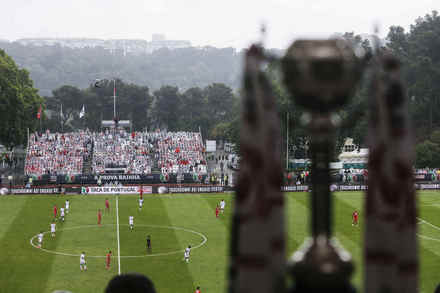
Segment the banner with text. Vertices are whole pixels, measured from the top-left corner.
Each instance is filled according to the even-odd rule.
[[[81,193],[84,194],[139,194],[140,190],[139,186],[122,186],[120,187],[82,187]],[[152,186],[144,186],[143,185],[142,190],[144,194],[151,194],[152,192]]]
[[[224,192],[224,187],[222,186],[186,186],[174,187],[160,186],[158,189],[158,193],[219,193]]]
[[[65,188],[61,188],[61,189],[57,187],[52,187],[54,188],[12,188],[11,191],[12,194],[59,194],[65,191]]]

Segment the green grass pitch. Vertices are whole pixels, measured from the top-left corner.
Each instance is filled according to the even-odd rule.
[[[118,196],[118,220],[116,214],[116,196],[109,196],[111,211],[106,213],[104,203],[106,196],[0,196],[0,292],[52,292],[56,290],[67,290],[75,293],[102,292],[110,279],[119,272],[117,220],[119,224],[120,272],[139,272],[147,275],[154,281],[158,293],[194,292],[196,286],[200,286],[203,292],[226,292],[227,283],[226,272],[228,261],[229,233],[233,202],[233,194],[186,194],[182,195],[145,195],[144,208],[139,210],[136,196]],[[435,287],[440,281],[438,274],[440,263],[440,192],[419,192],[419,240],[421,292],[433,292]],[[342,192],[334,194],[333,232],[336,237],[344,247],[351,252],[356,268],[352,281],[362,293],[362,254],[363,194],[359,192]],[[286,197],[287,250],[289,257],[302,243],[308,234],[308,202],[306,193],[288,193]],[[70,199],[71,209],[64,222],[57,221],[57,235],[53,239],[49,233],[44,234],[43,249],[38,249],[30,244],[37,245],[36,235],[41,231],[47,232],[53,216],[52,205],[63,206],[66,199]],[[226,201],[226,210],[219,218],[215,218],[215,206],[223,197]],[[79,255],[83,250],[86,254],[88,272],[81,272],[79,266]],[[360,227],[351,226],[351,215],[354,209],[360,210]],[[190,244],[193,248],[189,264],[183,262],[183,249]],[[105,255],[110,249],[113,253],[110,270],[105,269]],[[103,210],[102,226],[97,226],[97,212],[99,208]],[[152,251],[146,251],[146,235],[151,235]],[[134,231],[129,231],[128,220],[129,215],[134,216]]]

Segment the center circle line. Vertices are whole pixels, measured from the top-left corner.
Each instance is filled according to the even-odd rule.
[[[201,237],[203,240],[202,242],[191,248],[196,249],[202,246],[207,243],[208,238],[203,234],[199,232],[189,229],[181,227],[175,226],[150,225],[146,224],[138,224],[134,227],[145,227],[160,228],[172,230],[179,230],[184,231],[195,234]],[[77,257],[81,254],[74,254],[45,249],[43,248],[38,248],[32,241],[39,235],[37,234],[30,238],[30,243],[33,247],[41,250],[48,253],[66,256]],[[163,256],[176,254],[184,252],[184,250],[177,250],[175,251],[160,253],[142,255],[130,256],[120,256],[120,258],[138,258],[159,256]],[[58,230],[58,231],[62,231],[80,229],[87,228],[100,227],[96,225],[85,225],[81,226],[77,226]],[[107,256],[100,256],[92,255],[86,257],[90,258],[104,258]],[[104,224],[100,226],[113,226],[116,224]],[[51,231],[46,231],[42,234],[49,234]],[[120,225],[123,226],[129,226],[127,225]]]

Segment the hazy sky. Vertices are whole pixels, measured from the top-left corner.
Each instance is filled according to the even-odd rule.
[[[220,47],[230,46],[241,48],[259,39],[259,30],[262,23],[266,24],[267,30],[266,43],[268,47],[284,48],[295,37],[324,37],[337,32],[353,31],[357,33],[371,33],[375,24],[379,24],[381,37],[387,34],[390,25],[399,25],[408,30],[418,16],[423,16],[433,10],[440,10],[440,0],[307,0],[273,0],[269,1],[249,0],[133,0],[4,0],[1,5],[0,22],[0,39],[14,40],[19,38],[50,37],[123,38],[151,40],[152,33],[164,33],[167,39],[190,40],[193,45],[212,45]]]

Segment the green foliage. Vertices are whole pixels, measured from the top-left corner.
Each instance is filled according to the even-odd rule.
[[[438,168],[440,165],[440,145],[431,141],[427,140],[423,142],[416,145],[416,155],[415,168],[423,168],[427,167],[432,168]]]
[[[407,34],[402,27],[396,26],[391,27],[387,37],[388,42],[387,46],[391,49],[392,53],[399,57],[403,64],[403,75],[405,83],[408,87],[408,95],[410,98],[410,112],[417,131],[417,138],[419,142],[429,138],[432,132],[436,127],[440,127],[440,51],[440,17],[436,10],[431,13],[417,19],[414,25],[412,25],[410,30]]]
[[[70,85],[66,85],[54,90],[51,97],[46,98],[48,108],[52,114],[50,119],[45,122],[45,126],[54,131],[69,131],[81,128],[88,128],[95,131],[100,130],[101,124],[101,120],[113,120],[113,81],[103,82],[98,88],[92,85],[87,88],[82,90]],[[136,130],[141,130],[148,126],[148,110],[150,109],[152,98],[149,93],[148,87],[125,83],[122,80],[116,79],[116,115],[119,119],[132,121],[133,128]],[[79,115],[83,104],[85,107],[85,117],[79,119]],[[63,107],[63,118],[60,113],[61,104]]]
[[[213,84],[202,89],[197,87],[191,88],[181,93],[178,87],[170,86],[164,86],[150,95],[148,87],[129,84],[117,79],[116,84],[116,105],[117,117],[122,120],[131,120],[134,130],[155,129],[167,129],[171,131],[201,131],[203,136],[209,138],[227,138],[225,127],[239,115],[238,108],[235,106],[238,102],[230,88],[223,84]],[[44,126],[54,131],[69,131],[77,129],[87,128],[99,132],[101,120],[113,120],[113,81],[108,81],[98,88],[93,86],[81,90],[73,86],[63,86],[53,91],[52,97],[46,97],[48,111],[52,114],[49,119],[45,121]],[[87,112],[84,118],[79,119],[79,114],[83,104]],[[63,104],[63,118],[60,112],[61,106]],[[218,129],[223,129],[221,135]]]
[[[227,139],[228,135],[228,132],[230,128],[231,127],[230,122],[220,122],[212,129],[210,137],[217,140],[223,140]]]
[[[154,92],[154,101],[153,116],[155,120],[156,127],[162,128],[166,128],[170,131],[175,131],[179,130],[179,119],[180,95],[177,87],[169,86],[163,86],[158,90]]]
[[[440,145],[440,130],[438,129],[436,130],[434,130],[431,134],[431,138],[430,140],[434,143]]]
[[[37,90],[33,87],[33,83],[29,76],[28,72],[24,69],[19,69],[13,60],[4,51],[0,49],[0,115],[1,119],[0,128],[0,142],[10,149],[16,146],[25,144],[27,139],[27,127],[32,131],[38,127],[37,112],[39,108],[43,103],[43,99],[38,95]]]
[[[241,152],[240,151],[240,118],[241,117],[237,116],[232,121],[227,124],[227,128],[225,132],[225,136],[227,141],[233,143],[234,145],[234,151],[237,153]]]
[[[202,133],[207,134],[207,126],[206,121],[209,117],[209,116],[206,110],[207,108],[207,103],[206,98],[202,89],[197,87],[194,87],[187,90],[182,94],[181,98],[182,104],[181,102],[180,114],[179,118],[181,125],[182,129],[190,131],[198,131],[200,126],[202,130]]]
[[[200,126],[203,137],[214,138],[226,138],[225,129],[229,122],[238,115],[233,106],[236,102],[232,89],[223,84],[214,83],[202,89],[197,87],[191,88],[182,93],[180,93],[177,87],[165,86],[159,90],[154,92],[154,104],[152,108],[153,125],[160,128],[164,127],[171,131],[179,130],[198,131]]]
[[[206,97],[208,106],[207,111],[211,121],[216,122],[216,123],[229,121],[232,117],[231,114],[234,101],[234,96],[231,88],[230,88],[224,84],[218,83],[214,83],[204,88],[204,93]]]

